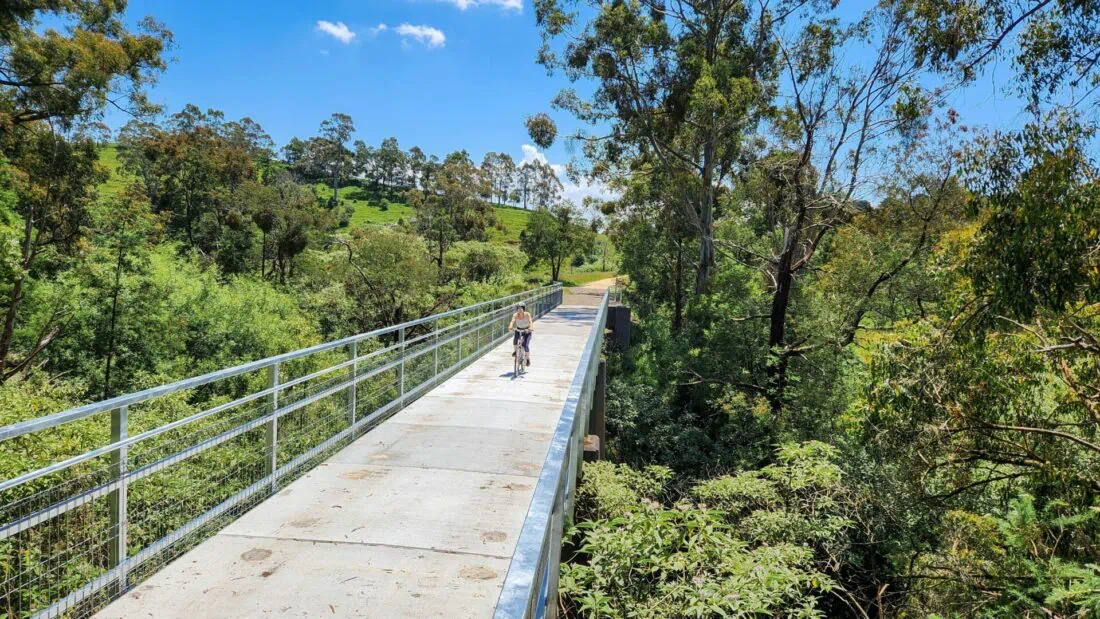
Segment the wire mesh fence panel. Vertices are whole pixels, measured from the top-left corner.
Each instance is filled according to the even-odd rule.
[[[27,420],[0,429],[0,616],[86,617],[220,529],[465,366],[504,337],[514,304],[525,301],[545,310],[561,302],[560,286],[551,286],[293,352],[45,416],[28,413]]]

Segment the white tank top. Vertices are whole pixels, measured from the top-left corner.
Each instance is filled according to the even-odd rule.
[[[530,320],[529,315],[522,317],[517,317],[515,321],[515,327],[518,329],[526,329],[530,327]]]

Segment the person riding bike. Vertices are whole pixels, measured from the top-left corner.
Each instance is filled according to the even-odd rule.
[[[526,354],[526,365],[531,366],[531,358],[529,345],[533,330],[533,316],[527,312],[525,303],[519,303],[509,325],[509,329],[514,331],[513,344],[514,347],[522,343],[523,348]],[[517,352],[513,352],[514,358]]]

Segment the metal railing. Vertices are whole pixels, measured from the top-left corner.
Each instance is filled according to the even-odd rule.
[[[539,618],[557,616],[557,594],[562,534],[572,519],[576,484],[583,457],[583,442],[592,406],[603,342],[610,293],[605,293],[600,305],[549,449],[495,610],[495,619]]]
[[[623,302],[624,297],[625,287],[620,284],[607,288],[610,302],[620,303]]]
[[[556,284],[72,409],[0,428],[0,507],[0,615],[45,617],[89,615],[152,573],[465,366],[504,339],[515,303],[525,301],[537,318],[562,303],[562,288]]]

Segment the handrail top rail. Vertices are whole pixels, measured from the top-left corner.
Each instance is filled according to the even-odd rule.
[[[83,405],[53,414],[0,427],[0,442],[70,423],[98,413],[139,403],[181,391],[198,387],[258,370],[280,363],[297,359],[426,323],[438,320],[493,304],[562,287],[560,281],[552,284],[421,318],[289,352],[224,369],[100,401]]]

